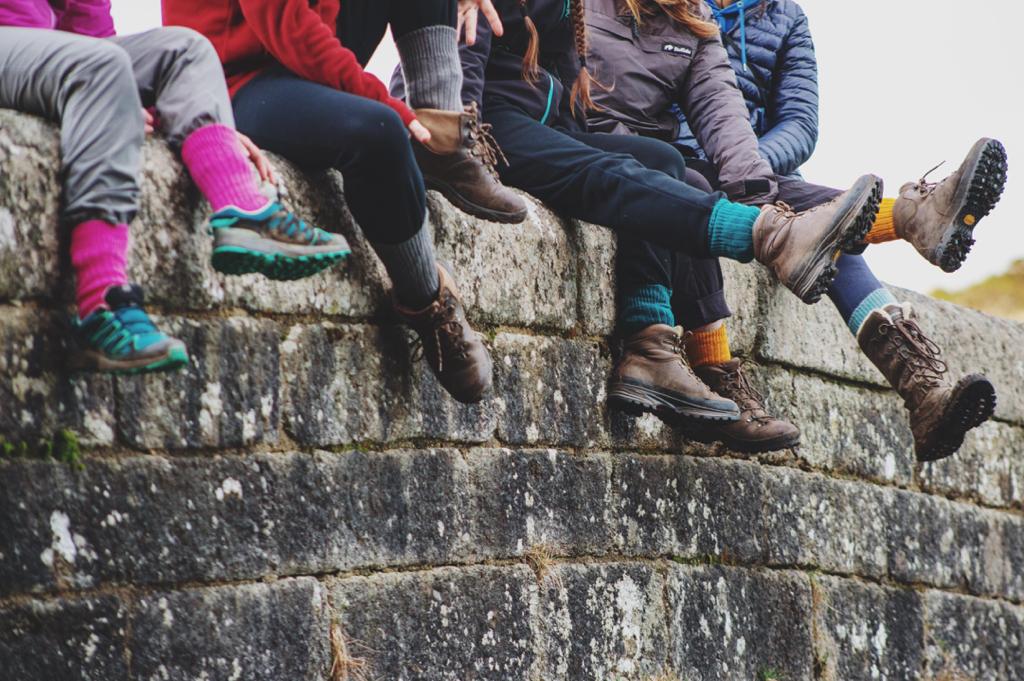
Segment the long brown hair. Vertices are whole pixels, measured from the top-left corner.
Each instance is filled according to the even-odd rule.
[[[718,35],[718,25],[700,18],[700,7],[702,0],[621,0],[626,9],[631,13],[638,24],[642,24],[645,17],[654,16],[660,13],[664,13],[699,38],[711,38]]]
[[[596,82],[591,75],[586,63],[589,46],[588,34],[585,19],[585,9],[584,0],[570,0],[570,9],[574,35],[575,48],[579,58],[581,67],[570,93],[570,111],[575,116],[577,100],[581,103],[585,110],[597,108],[591,97],[591,86]],[[539,38],[536,26],[528,13],[527,0],[518,0],[529,40],[523,59],[522,73],[523,79],[534,84],[539,78],[538,58],[539,54]]]

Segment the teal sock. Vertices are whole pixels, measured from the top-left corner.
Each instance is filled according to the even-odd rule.
[[[631,289],[627,287],[621,295],[619,318],[619,328],[621,333],[628,336],[638,332],[654,324],[664,324],[670,326],[675,326],[675,321],[671,306],[671,290],[662,285],[649,285]]]
[[[875,290],[862,300],[854,309],[846,321],[851,332],[856,336],[867,317],[875,310],[898,302],[894,296],[884,287]]]
[[[711,255],[724,257],[742,262],[750,262],[753,258],[753,226],[761,212],[759,208],[735,203],[722,199],[717,202],[709,219],[708,234],[708,244]]]

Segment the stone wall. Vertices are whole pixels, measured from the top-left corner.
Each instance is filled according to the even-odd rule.
[[[437,247],[458,273],[472,320],[486,336],[496,363],[495,394],[480,406],[464,407],[447,398],[422,364],[409,360],[410,336],[387,311],[382,272],[340,200],[340,178],[331,174],[304,176],[279,161],[297,210],[352,240],[355,254],[344,267],[304,282],[279,285],[253,277],[226,278],[211,271],[204,207],[165,145],[147,144],[143,209],[134,227],[132,276],[145,285],[162,325],[187,341],[194,362],[182,374],[119,378],[69,375],[63,368],[68,290],[58,244],[57,140],[50,125],[0,111],[0,432],[8,443],[29,442],[30,455],[0,461],[0,680],[257,680],[372,679],[888,680],[1024,679],[1024,326],[912,295],[926,327],[945,343],[953,370],[984,370],[1000,390],[997,419],[971,434],[958,457],[918,466],[900,402],[865,361],[829,303],[806,308],[755,267],[727,267],[735,349],[750,359],[773,409],[798,421],[805,433],[800,449],[751,459],[683,440],[652,418],[633,420],[604,409],[613,303],[614,238],[605,230],[560,219],[536,203],[520,227],[478,222],[430,195]],[[84,449],[77,464],[38,457],[38,443],[70,429]]]

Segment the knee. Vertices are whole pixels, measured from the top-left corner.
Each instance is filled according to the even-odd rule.
[[[359,155],[363,163],[390,170],[398,165],[413,163],[411,145],[408,132],[402,120],[394,110],[382,104],[375,104],[353,122],[354,129],[349,130],[352,139],[360,140]]]
[[[696,170],[689,168],[685,169],[684,179],[685,183],[696,189],[709,194],[713,193],[713,187],[707,178]]]
[[[651,169],[665,173],[678,180],[683,180],[686,174],[686,165],[681,153],[673,146],[663,141],[649,138],[640,138],[644,140],[641,150],[641,157],[637,159],[644,165]]]
[[[218,55],[210,42],[204,35],[190,28],[178,26],[156,28],[160,43],[165,46],[164,49],[179,55],[188,55],[192,61],[208,61],[220,64]]]
[[[79,63],[78,75],[85,80],[89,87],[102,88],[112,96],[116,96],[121,90],[126,89],[133,92],[137,90],[135,82],[131,59],[126,51],[114,43],[104,40],[94,40],[90,46],[89,51]]]

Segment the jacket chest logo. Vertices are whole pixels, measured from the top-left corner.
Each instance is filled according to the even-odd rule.
[[[665,43],[662,47],[662,52],[683,56],[692,56],[693,51],[690,47],[669,43]]]

